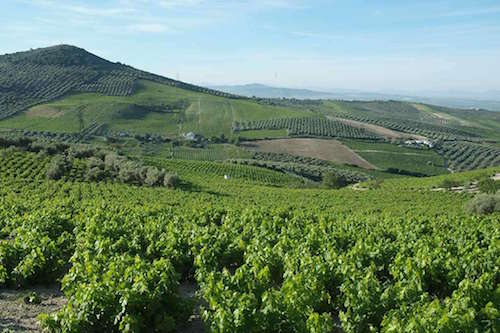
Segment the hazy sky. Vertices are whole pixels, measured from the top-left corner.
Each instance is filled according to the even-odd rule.
[[[392,0],[349,1],[255,0],[230,1],[226,0],[67,0],[63,1],[43,0],[0,0],[0,54],[63,43],[79,46],[108,59],[129,64],[141,69],[199,84],[236,84],[256,82],[293,87],[306,87],[327,90],[339,88],[379,91],[405,91],[409,92],[458,90],[473,91],[500,90],[500,1],[422,0],[418,1]]]

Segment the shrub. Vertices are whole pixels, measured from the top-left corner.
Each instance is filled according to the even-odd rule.
[[[478,184],[478,187],[481,192],[485,193],[494,194],[499,190],[500,190],[500,182],[494,180],[490,178],[485,178],[481,180],[480,180]]]
[[[445,179],[440,183],[439,187],[444,188],[449,190],[450,189],[454,187],[457,187],[461,185],[462,184],[458,181],[449,179]]]
[[[160,171],[155,167],[147,167],[146,176],[144,180],[145,185],[154,186],[161,185],[164,180],[165,174],[164,176],[164,171]]]
[[[71,160],[62,155],[58,155],[53,158],[48,167],[46,175],[48,179],[52,179],[56,180],[59,179],[67,173],[71,168],[72,164]]]
[[[480,194],[473,198],[467,205],[467,209],[470,213],[485,214],[490,214],[494,212],[500,212],[500,194],[493,195],[485,194]]]
[[[174,189],[178,187],[180,183],[180,178],[175,174],[165,174],[164,179],[164,186],[168,187],[169,188],[174,188]]]
[[[322,180],[324,186],[328,188],[331,188],[336,189],[344,187],[348,184],[346,178],[333,172],[328,172],[323,175]]]

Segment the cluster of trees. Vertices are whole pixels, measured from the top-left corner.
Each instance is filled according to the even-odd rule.
[[[26,137],[8,138],[0,137],[0,147],[4,148],[13,147],[32,152],[50,155],[54,155],[47,169],[46,177],[50,179],[59,179],[68,174],[72,167],[74,159],[86,159],[88,168],[86,178],[91,181],[99,181],[109,178],[116,179],[122,182],[139,185],[156,186],[163,186],[174,188],[178,186],[180,182],[179,177],[175,174],[168,173],[153,166],[144,166],[141,162],[131,160],[114,152],[101,149],[91,145],[71,145],[64,143],[49,141],[34,141]]]
[[[351,126],[339,121],[330,120],[325,118],[315,117],[303,117],[299,118],[283,118],[255,121],[237,123],[236,121],[233,126],[234,131],[256,130],[273,129],[287,129],[289,135],[308,136],[315,136],[338,137],[362,139],[381,139],[381,137],[374,133],[368,131],[364,129]]]
[[[93,181],[99,181],[109,177],[119,180],[124,183],[152,186],[165,186],[170,188],[174,188],[178,186],[180,181],[179,177],[175,174],[167,173],[164,169],[160,170],[156,167],[152,166],[144,166],[139,162],[130,160],[124,156],[121,156],[115,153],[111,152],[103,156],[93,156],[88,159],[88,166],[87,179]]]
[[[130,184],[152,186],[163,186],[171,188],[176,188],[180,183],[179,177],[175,174],[169,173],[154,166],[146,166],[137,161],[133,161],[124,156],[120,155],[116,153],[97,149],[92,147],[72,147],[64,153],[58,154],[53,157],[47,169],[47,178],[56,180],[61,178],[70,172],[75,159],[85,159],[87,168],[85,176],[88,181],[101,181],[107,179],[111,179]]]

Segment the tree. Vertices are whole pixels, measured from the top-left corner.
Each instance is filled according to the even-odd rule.
[[[322,180],[323,185],[328,188],[338,189],[346,186],[348,183],[345,177],[337,174],[333,172],[328,172],[323,175]]]

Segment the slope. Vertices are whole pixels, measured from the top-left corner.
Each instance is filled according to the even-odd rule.
[[[5,118],[34,105],[54,100],[69,93],[80,92],[96,92],[113,96],[127,96],[136,91],[138,80],[145,79],[188,90],[229,97],[236,97],[229,94],[203,88],[138,70],[120,63],[113,63],[92,54],[80,48],[67,45],[60,45],[51,47],[4,55],[0,57],[0,119]]]

